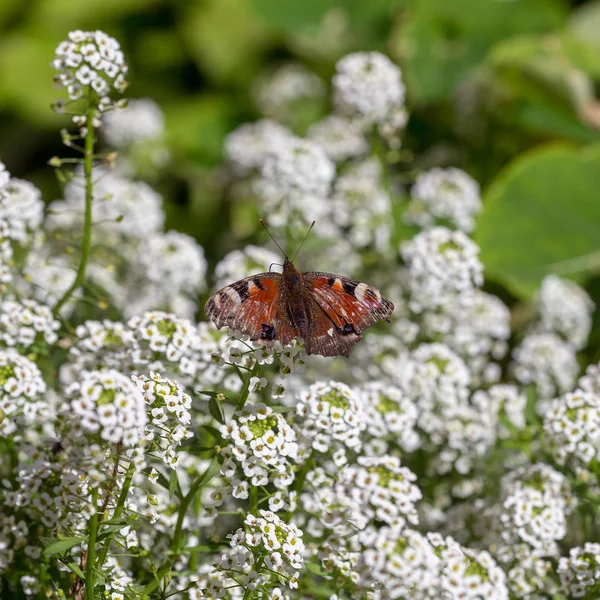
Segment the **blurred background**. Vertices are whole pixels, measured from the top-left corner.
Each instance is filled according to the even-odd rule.
[[[61,96],[53,87],[50,63],[57,45],[73,29],[101,29],[119,40],[130,66],[128,98],[152,98],[164,112],[169,162],[160,170],[147,173],[151,184],[164,196],[168,228],[193,235],[203,246],[210,266],[232,249],[256,239],[258,211],[241,203],[231,204],[222,162],[225,136],[242,123],[268,117],[279,121],[301,136],[311,124],[330,112],[330,84],[336,61],[351,51],[379,50],[402,68],[409,117],[399,153],[414,172],[434,166],[454,166],[465,170],[482,185],[485,205],[474,238],[481,247],[489,288],[511,304],[532,295],[546,272],[554,271],[582,282],[597,304],[600,300],[600,131],[600,104],[597,99],[600,77],[600,2],[553,0],[352,0],[78,0],[2,0],[0,7],[0,158],[14,176],[30,180],[40,188],[47,203],[61,197],[61,186],[47,160],[54,155],[66,156],[58,130],[69,122],[53,113],[49,105]],[[598,343],[600,328],[595,326],[592,340]]]

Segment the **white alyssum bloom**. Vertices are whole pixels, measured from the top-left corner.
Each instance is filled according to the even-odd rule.
[[[147,184],[141,181],[134,181],[123,175],[100,168],[95,168],[93,174],[95,180],[92,216],[95,230],[103,245],[115,246],[125,239],[139,240],[146,239],[162,229],[165,219],[161,196]],[[65,199],[52,202],[49,207],[49,214],[46,220],[46,226],[51,231],[59,230],[80,231],[83,217],[84,180],[79,174],[65,189]]]
[[[333,449],[346,448],[359,451],[361,447],[360,433],[366,428],[364,408],[360,396],[345,384],[339,382],[332,381],[328,382],[318,382],[301,391],[298,396],[298,402],[296,407],[297,415],[302,418],[298,429],[306,444],[318,452],[328,452]]]
[[[5,285],[13,282],[13,277],[14,257],[13,250],[9,236],[9,227],[7,222],[0,219],[0,291],[4,291]]]
[[[525,415],[525,410],[527,401],[527,397],[519,387],[509,384],[496,384],[485,390],[476,390],[471,399],[471,403],[477,408],[480,414],[492,420],[498,431],[499,437],[506,439],[512,435],[500,421],[500,417],[505,418],[511,426],[517,429],[522,429],[526,426]]]
[[[115,147],[120,148],[135,144],[139,144],[161,137],[165,131],[165,125],[163,112],[156,102],[149,98],[129,100],[126,107],[119,108],[107,114],[104,120],[103,134],[108,143]]]
[[[544,430],[557,462],[562,465],[571,462],[578,466],[588,465],[593,459],[600,460],[600,397],[594,393],[578,390],[573,393],[568,393],[554,401],[545,415]]]
[[[35,242],[32,250],[28,253],[23,270],[24,276],[24,287],[28,296],[32,297],[41,303],[53,305],[61,298],[76,277],[76,273],[69,261],[68,256],[52,256],[48,254],[47,249],[41,242]],[[74,304],[69,302],[65,309],[72,309]],[[1,222],[0,224],[0,241],[1,239]],[[0,242],[0,253],[1,251],[1,240]]]
[[[405,93],[405,89],[399,68],[391,62],[389,58],[377,52],[356,52],[343,57],[336,65],[336,72],[332,81],[335,107],[341,113],[350,116],[355,116],[370,124],[384,122],[397,110],[403,107]]]
[[[411,599],[418,600],[434,600],[442,597],[441,578],[443,563],[426,537],[418,532],[408,528],[401,529],[394,527],[384,526],[378,529],[371,526],[359,534],[359,538],[362,550],[358,555],[356,569],[360,575],[357,588],[369,592],[369,596],[379,600]]]
[[[416,428],[419,412],[417,404],[397,386],[383,381],[372,381],[361,386],[356,390],[363,400],[363,404],[366,415],[367,432],[374,438],[379,440],[384,439],[396,442],[407,452],[412,452],[420,446],[421,440]]]
[[[254,98],[259,111],[266,116],[281,121],[285,121],[289,111],[294,109],[296,102],[322,98],[325,94],[325,85],[321,78],[300,63],[289,63],[280,66],[272,73],[259,76],[253,86]]]
[[[277,226],[286,222],[295,214],[304,217],[305,221],[310,222],[326,215],[330,209],[327,200],[335,174],[335,166],[321,146],[314,142],[294,137],[283,146],[267,156],[261,168],[260,176],[255,182],[255,191],[264,204],[270,222]]]
[[[588,366],[584,375],[578,380],[577,387],[584,391],[592,393],[600,397],[600,363],[596,363]]]
[[[557,571],[561,584],[561,592],[570,598],[581,598],[585,600],[593,600],[600,597],[600,543],[586,542],[583,546],[571,548],[568,557],[560,557]]]
[[[416,180],[411,190],[411,199],[405,217],[409,223],[413,223],[421,227],[430,227],[437,223],[446,224],[469,233],[473,232],[475,225],[475,218],[482,208],[480,189],[478,183],[462,170],[455,168],[442,169],[436,167],[419,175]]]
[[[127,86],[125,78],[128,68],[119,44],[115,39],[100,31],[86,32],[78,30],[68,33],[68,39],[58,45],[52,65],[58,72],[54,82],[59,86],[66,88],[70,100],[77,100],[83,96],[87,88],[91,88],[100,99],[108,98],[114,90],[121,94]],[[106,99],[105,104],[110,101]]]
[[[287,423],[284,417],[263,404],[248,404],[241,411],[237,411],[229,422],[219,428],[223,439],[233,441],[228,447],[223,449],[225,460],[220,472],[228,479],[233,480],[229,470],[234,470],[238,463],[246,479],[254,486],[262,486],[272,483],[279,489],[286,490],[294,480],[293,465],[297,459],[298,447],[294,431]],[[237,493],[234,485],[233,496],[238,497],[247,497],[247,483],[243,488],[242,496]]]
[[[17,429],[16,422],[21,421],[27,424],[34,422],[38,415],[46,406],[43,396],[46,390],[46,386],[39,368],[35,363],[21,355],[13,348],[0,350],[0,408],[5,418],[0,423],[0,432],[3,436],[15,433]]]
[[[247,245],[241,250],[234,250],[227,254],[215,267],[215,284],[214,289],[219,289],[233,282],[259,272],[268,272],[273,264],[281,263],[281,256],[263,247],[251,245]]]
[[[595,308],[594,304],[585,290],[573,282],[558,277],[554,275],[548,275],[543,281],[537,298],[539,317],[539,323],[536,328],[543,332],[554,332],[570,343],[578,350],[583,349],[587,343],[592,324],[592,314]]]
[[[487,551],[480,551],[463,547],[450,536],[445,538],[437,533],[429,533],[427,537],[436,554],[442,561],[441,579],[440,583],[441,593],[438,597],[442,597],[446,594],[453,598],[467,598],[475,600],[487,598],[497,600],[509,600],[509,592],[505,573]]]
[[[175,231],[170,231],[166,233],[158,233],[149,236],[141,243],[135,267],[136,274],[142,279],[139,286],[146,290],[141,292],[137,290],[136,296],[141,296],[143,301],[134,302],[137,313],[143,312],[142,304],[153,304],[149,308],[154,308],[158,306],[169,305],[171,300],[181,295],[187,295],[193,298],[206,288],[206,280],[207,264],[203,249],[191,236]]]
[[[337,163],[352,158],[361,156],[368,152],[369,146],[364,134],[363,127],[357,121],[338,115],[329,115],[312,125],[307,132],[307,138],[321,145],[331,160]]]
[[[461,231],[452,231],[444,227],[435,227],[418,234],[411,240],[402,245],[401,252],[408,269],[408,288],[411,295],[410,308],[417,313],[425,309],[433,309],[442,306],[457,296],[472,292],[483,283],[483,267],[478,257],[479,249],[476,244]]]
[[[265,161],[270,154],[277,154],[283,150],[290,141],[294,139],[294,135],[285,127],[274,121],[264,119],[256,122],[242,124],[225,138],[224,147],[224,154],[226,159],[238,176],[243,176],[254,171],[261,169]]]
[[[501,502],[497,518],[502,527],[501,537],[506,547],[498,550],[500,554],[507,555],[518,551],[519,544],[524,544],[529,547],[532,556],[539,558],[558,556],[558,541],[564,538],[567,532],[566,518],[573,510],[575,501],[571,493],[567,479],[548,465],[539,463],[525,466],[515,470],[504,477],[501,483]]]
[[[79,380],[66,387],[66,395],[69,400],[69,407],[66,415],[74,428],[80,430],[82,434],[97,434],[102,440],[113,443],[121,443],[127,447],[137,446],[142,439],[144,427],[147,423],[146,406],[143,395],[129,377],[113,369],[102,369],[95,371],[85,371],[80,374]]]
[[[193,437],[190,428],[192,399],[184,390],[181,385],[157,373],[150,372],[149,376],[136,376],[132,378],[145,401],[148,420],[145,430],[145,440],[150,443],[150,452],[174,470],[179,462],[179,455],[176,450],[183,440]]]
[[[534,384],[541,399],[548,399],[573,389],[579,369],[574,348],[569,344],[553,333],[542,333],[527,335],[521,343],[513,352],[512,370],[517,380],[523,384]]]
[[[6,223],[7,227],[5,235],[18,242],[22,245],[28,242],[31,238],[33,233],[39,229],[43,221],[44,207],[40,190],[28,181],[11,178],[0,191],[0,219]]]
[[[27,348],[33,344],[38,336],[43,339],[49,344],[55,343],[58,338],[57,331],[60,327],[60,322],[53,318],[50,308],[33,300],[25,298],[21,300],[9,299],[0,302],[0,343],[7,346],[17,346],[23,348]]]
[[[342,473],[344,487],[348,496],[356,505],[359,512],[351,518],[361,530],[371,521],[379,521],[400,529],[407,524],[418,525],[418,515],[415,504],[422,496],[421,491],[414,483],[417,476],[406,467],[400,465],[400,461],[396,456],[385,456],[379,457],[358,457],[357,464],[347,466]]]
[[[1,160],[0,163],[0,191],[2,191],[9,182],[11,177],[10,173],[7,169],[5,165]]]
[[[333,221],[345,232],[345,236],[353,245],[362,248],[371,244],[381,251],[389,248],[389,241],[392,229],[391,202],[389,195],[384,189],[381,182],[381,164],[372,158],[351,166],[339,176],[334,185],[331,200],[331,213]]]
[[[259,515],[248,514],[244,521],[244,526],[229,536],[231,551],[223,554],[216,570],[226,574],[230,571],[236,580],[242,574],[247,585],[255,589],[259,586],[267,586],[271,591],[277,586],[287,587],[293,590],[298,587],[298,578],[304,566],[303,554],[306,547],[302,541],[303,533],[296,525],[285,522],[271,511],[259,510]],[[253,567],[261,560],[266,569],[254,570]],[[209,588],[205,591],[213,594],[218,588]],[[222,592],[214,596],[221,597]]]
[[[435,311],[425,311],[422,316],[422,330],[427,337],[445,343],[462,357],[467,363],[475,381],[489,383],[497,381],[500,376],[500,369],[495,361],[501,360],[506,355],[511,332],[510,321],[510,309],[497,297],[479,290],[454,297]]]

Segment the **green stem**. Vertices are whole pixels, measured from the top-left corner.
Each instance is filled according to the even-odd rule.
[[[76,276],[73,282],[56,304],[53,309],[53,313],[55,316],[59,314],[60,310],[73,294],[80,286],[84,280],[91,249],[93,185],[92,174],[94,148],[94,131],[93,121],[96,109],[95,105],[90,99],[86,121],[87,131],[85,139],[84,167],[85,185],[85,208],[83,234],[82,248],[81,257]]]
[[[293,490],[300,494],[304,485],[307,476],[309,471],[314,467],[316,461],[317,455],[317,451],[313,449],[310,454],[307,460],[302,467],[297,475],[292,487]],[[291,511],[288,511],[286,515],[286,520],[289,521],[292,517]]]
[[[247,400],[249,395],[249,391],[250,381],[252,377],[256,375],[257,371],[257,365],[253,365],[255,366],[247,373],[240,396],[236,405],[236,411],[242,410]]]
[[[254,486],[250,484],[249,497],[249,509],[251,514],[258,517],[258,489]]]
[[[96,541],[98,529],[98,509],[97,505],[98,493],[98,488],[92,488],[91,494],[92,496],[92,507],[94,512],[89,521],[89,530],[86,566],[86,576],[85,580],[86,586],[86,600],[94,600],[95,575],[96,547]]]
[[[132,461],[129,465],[123,485],[112,518],[114,520],[118,519],[122,514],[125,504],[135,471],[135,465]],[[99,556],[98,563],[98,568],[101,569],[106,559],[109,549],[113,533],[106,538],[104,546]]]

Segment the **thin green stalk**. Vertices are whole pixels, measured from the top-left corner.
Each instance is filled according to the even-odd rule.
[[[84,165],[85,187],[85,208],[81,257],[76,276],[73,282],[53,308],[53,313],[55,316],[59,314],[60,310],[73,294],[81,285],[85,278],[86,270],[90,255],[91,247],[93,186],[92,173],[94,149],[94,136],[95,132],[93,124],[96,108],[90,98],[90,104],[88,108],[86,125],[87,129],[85,140]]]
[[[89,521],[89,527],[88,544],[85,575],[86,600],[94,600],[95,574],[96,550],[96,541],[98,530],[98,509],[97,505],[98,493],[98,489],[94,487],[91,492],[92,498],[92,505],[94,512]]]
[[[130,462],[117,504],[114,511],[112,518],[114,520],[118,519],[122,514],[135,471],[135,463]],[[101,569],[106,559],[110,546],[113,535],[112,534],[106,537],[103,549],[99,555],[98,564],[98,568]]]
[[[249,492],[249,509],[251,514],[258,517],[258,490],[255,486],[251,485]]]

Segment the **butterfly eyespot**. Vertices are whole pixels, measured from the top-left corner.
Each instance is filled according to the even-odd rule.
[[[266,324],[261,324],[261,326],[262,330],[260,335],[261,339],[266,340],[274,340],[275,338],[275,330],[273,327]]]

